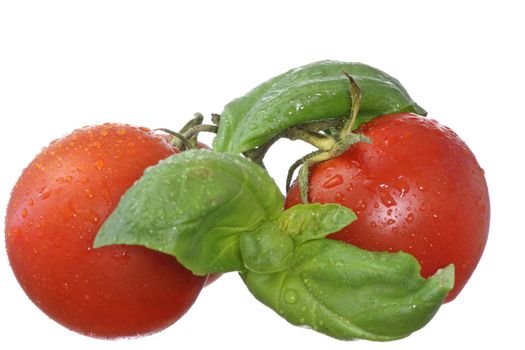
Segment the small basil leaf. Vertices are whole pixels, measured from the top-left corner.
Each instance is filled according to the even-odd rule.
[[[275,272],[287,269],[290,264],[293,254],[294,244],[291,238],[281,231],[278,226],[271,222],[268,222],[260,227],[256,232],[245,233],[241,237],[240,245],[243,260],[247,269],[257,272]]]
[[[307,204],[305,205],[296,205],[284,211],[279,218],[279,225],[281,229],[293,238],[296,242],[301,243],[308,240],[320,238],[332,233],[337,232],[351,223],[357,218],[352,210],[337,204]]]
[[[426,111],[413,101],[398,80],[379,70],[364,64],[333,61],[321,61],[297,68],[277,76],[260,85],[244,96],[236,99],[226,105],[220,119],[217,136],[213,143],[213,149],[220,152],[239,153],[261,146],[290,127],[305,123],[333,118],[338,118],[349,115],[351,110],[351,103],[349,83],[343,72],[351,74],[362,90],[361,105],[355,127],[376,117],[382,115],[403,112],[412,112],[426,116]]]
[[[454,278],[454,269],[452,265],[439,271],[433,276],[425,280],[419,274],[419,264],[411,255],[404,253],[369,252],[342,242],[326,239],[319,239],[306,242],[296,247],[293,262],[288,270],[275,273],[259,273],[248,271],[241,274],[247,286],[254,296],[293,324],[306,326],[335,338],[347,340],[357,338],[381,341],[392,340],[405,337],[424,326],[434,315],[453,286]]]
[[[283,203],[282,195],[273,180],[262,168],[241,156],[224,154],[203,150],[191,150],[170,157],[147,169],[142,177],[125,193],[116,209],[105,222],[98,233],[94,245],[96,247],[113,244],[143,245],[148,248],[174,255],[183,265],[199,275],[215,272],[237,271],[245,269],[241,255],[239,243],[241,235],[246,232],[254,231],[265,222],[276,219],[280,215]]]

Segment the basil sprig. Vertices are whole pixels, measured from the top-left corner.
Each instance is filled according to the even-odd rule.
[[[198,275],[220,272],[239,271],[248,288],[256,298],[293,324],[307,326],[338,339],[352,339],[391,340],[404,337],[425,325],[434,315],[453,286],[454,276],[453,265],[441,270],[426,280],[419,275],[420,266],[413,257],[405,253],[386,253],[366,251],[348,244],[327,239],[325,235],[338,231],[357,218],[352,211],[336,204],[324,205],[317,204],[301,205],[282,211],[283,199],[273,179],[259,166],[240,156],[203,150],[192,150],[167,158],[148,170],[123,196],[117,208],[105,222],[97,235],[94,246],[99,247],[114,244],[140,245],[175,256],[183,265]]]

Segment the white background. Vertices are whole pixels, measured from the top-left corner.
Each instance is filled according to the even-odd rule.
[[[0,1],[0,88],[1,154],[0,209],[5,210],[11,189],[22,170],[43,146],[78,127],[110,121],[177,129],[196,112],[221,112],[223,105],[263,81],[290,68],[326,58],[369,63],[397,77],[429,115],[454,129],[471,147],[486,172],[492,203],[491,229],[486,251],[470,282],[455,301],[444,306],[428,326],[405,339],[391,343],[343,342],[291,325],[252,298],[235,274],[229,274],[204,290],[194,306],[179,322],[159,334],[138,339],[111,341],[91,339],[69,331],[47,318],[27,299],[10,270],[4,249],[0,256],[0,349],[42,348],[101,349],[173,349],[209,347],[239,349],[315,349],[444,349],[486,346],[513,348],[522,342],[524,302],[523,263],[525,193],[521,165],[523,161],[525,117],[523,110],[524,88],[523,17],[517,1],[442,1],[358,1],[247,1],[236,3],[228,1],[15,1]],[[283,186],[286,166],[309,149],[298,143],[280,142],[268,156],[269,170]]]

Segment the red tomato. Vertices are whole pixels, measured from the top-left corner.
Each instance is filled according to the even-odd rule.
[[[93,241],[102,223],[115,208],[121,196],[143,173],[144,169],[177,152],[168,142],[147,129],[115,124],[83,128],[53,142],[39,154],[23,172],[13,190],[6,215],[6,240],[8,257],[16,277],[29,298],[50,317],[70,329],[94,337],[117,337],[141,335],[161,330],[176,321],[191,307],[207,278],[195,276],[173,257],[138,246],[110,246],[97,249],[92,248]]]
[[[456,271],[455,288],[448,294],[447,301],[454,299],[462,289],[474,270],[482,254],[488,235],[490,211],[488,191],[483,172],[473,154],[462,140],[450,129],[433,120],[410,114],[397,114],[377,118],[361,127],[359,132],[371,137],[372,144],[360,143],[354,145],[343,154],[311,168],[309,183],[309,201],[323,203],[339,203],[355,211],[359,219],[342,230],[329,236],[372,251],[404,251],[416,257],[421,265],[421,275],[427,277],[451,263],[455,264]],[[300,203],[298,187],[295,183],[287,195],[285,207],[289,207]]]

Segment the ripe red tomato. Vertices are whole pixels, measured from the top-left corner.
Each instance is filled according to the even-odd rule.
[[[361,127],[359,132],[371,137],[372,144],[358,143],[341,155],[311,168],[309,183],[309,201],[323,203],[339,203],[355,211],[359,219],[342,230],[329,236],[372,251],[404,251],[416,257],[422,266],[421,274],[425,277],[432,275],[438,269],[454,262],[456,270],[455,288],[448,294],[447,301],[454,299],[462,289],[474,270],[482,254],[488,235],[490,211],[488,191],[483,172],[473,154],[462,140],[450,129],[433,120],[410,114],[397,114],[377,118]],[[289,207],[301,202],[298,187],[295,183],[288,193],[285,206]]]
[[[191,307],[207,278],[195,276],[173,257],[138,246],[111,246],[93,249],[92,244],[101,224],[115,208],[121,196],[143,173],[144,169],[177,152],[166,140],[146,129],[116,124],[105,125],[84,128],[53,142],[39,154],[23,172],[13,190],[6,215],[6,242],[8,256],[15,276],[31,300],[49,316],[69,329],[95,337],[120,337],[147,334],[163,329],[177,320]]]

